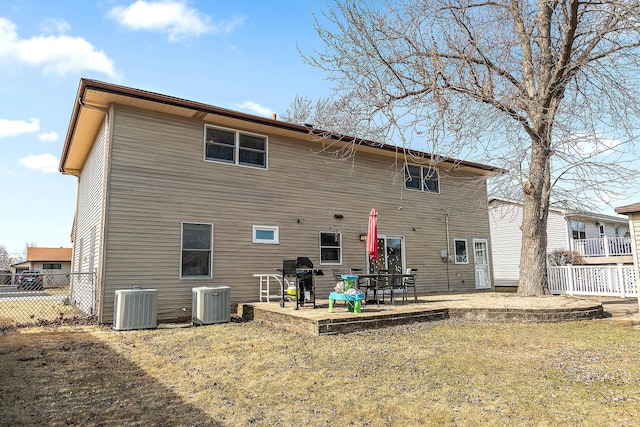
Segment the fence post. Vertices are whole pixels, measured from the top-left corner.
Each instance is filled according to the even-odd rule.
[[[570,296],[573,296],[574,286],[574,275],[573,268],[572,264],[568,264],[565,266],[567,270],[567,276],[566,274],[567,280],[567,291]]]
[[[617,277],[619,278],[617,282],[619,289],[620,287],[621,298],[625,298],[626,296],[626,287],[624,274],[623,269],[623,263],[619,262],[617,264]]]
[[[610,254],[609,241],[607,236],[603,236],[603,242],[605,254],[606,257],[610,256]]]

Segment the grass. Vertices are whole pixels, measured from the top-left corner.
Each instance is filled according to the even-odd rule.
[[[87,317],[87,315],[72,305],[65,303],[65,297],[69,295],[68,288],[57,289],[57,288],[46,290],[48,296],[58,297],[58,299],[37,299],[17,298],[0,301],[0,327],[9,326],[19,324],[35,324],[41,322],[51,322],[59,319],[82,318]]]
[[[197,327],[119,332],[97,327],[32,328],[5,332],[0,341],[0,425],[32,425],[47,419],[50,425],[174,425],[178,426],[321,425],[386,426],[425,425],[633,425],[640,415],[640,330],[607,320],[549,324],[475,323],[448,321],[411,325],[344,335],[311,337],[266,327],[254,322]]]

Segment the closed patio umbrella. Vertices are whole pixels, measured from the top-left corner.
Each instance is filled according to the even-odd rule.
[[[377,260],[379,257],[377,239],[377,212],[375,208],[370,211],[369,219],[367,237],[367,251],[369,256],[371,260]]]

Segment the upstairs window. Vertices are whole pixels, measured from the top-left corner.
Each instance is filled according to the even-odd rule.
[[[405,188],[408,189],[428,192],[439,193],[439,175],[437,169],[431,167],[411,165],[405,165]]]
[[[267,137],[234,130],[209,126],[205,126],[205,160],[220,162],[266,169],[267,165]]]

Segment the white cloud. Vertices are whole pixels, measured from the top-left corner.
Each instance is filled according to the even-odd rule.
[[[138,0],[127,7],[117,6],[110,10],[109,16],[117,21],[122,25],[133,30],[142,30],[157,31],[168,33],[168,39],[173,42],[193,36],[197,36],[208,33],[228,33],[244,21],[244,17],[235,18],[228,22],[212,23],[210,17],[194,8],[188,7],[183,0],[168,0],[154,1]]]
[[[94,71],[116,78],[117,73],[114,67],[114,62],[102,51],[97,49],[90,43],[83,38],[67,36],[60,32],[66,32],[69,28],[65,21],[51,20],[45,22],[46,31],[58,31],[58,35],[45,35],[37,36],[22,40],[17,33],[16,25],[8,19],[0,17],[0,62],[9,63],[19,63],[41,68],[44,74],[54,74],[63,75],[71,72]]]
[[[44,33],[49,34],[63,34],[67,33],[70,29],[70,25],[66,21],[58,19],[52,18],[48,18],[42,23],[41,28]]]
[[[248,110],[256,114],[264,116],[270,116],[275,112],[267,107],[264,107],[259,104],[252,101],[245,101],[240,104],[236,104],[236,107],[244,110]]]
[[[24,166],[29,169],[38,170],[43,173],[56,173],[58,170],[58,160],[54,155],[47,153],[36,155],[30,155],[19,160],[20,164]]]
[[[609,138],[602,135],[594,134],[588,133],[590,134],[575,134],[561,142],[568,147],[572,147],[572,151],[584,157],[592,157],[598,155],[614,152],[622,143],[621,141],[615,138]]]
[[[45,133],[42,133],[38,135],[39,140],[45,142],[53,142],[57,140],[58,136],[57,132],[53,131]]]
[[[24,133],[37,132],[40,128],[39,124],[39,120],[35,118],[31,118],[29,123],[21,120],[15,121],[4,119],[0,119],[0,138],[5,137],[18,135]]]
[[[617,202],[622,201],[628,199],[626,198],[628,197],[623,194],[611,191],[601,191],[597,193],[597,198],[603,202],[607,204],[609,204],[613,202]]]

